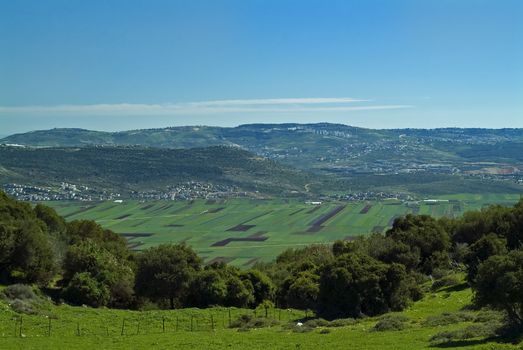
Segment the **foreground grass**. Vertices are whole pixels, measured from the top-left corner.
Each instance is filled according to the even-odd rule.
[[[423,322],[430,316],[439,315],[444,312],[458,312],[470,303],[471,293],[469,288],[452,288],[429,294],[403,312],[391,314],[408,317],[405,330],[376,332],[371,330],[380,318],[367,318],[349,326],[330,328],[316,328],[309,332],[298,332],[280,325],[269,328],[240,331],[228,328],[229,309],[217,308],[204,310],[188,309],[173,311],[132,311],[75,307],[64,305],[45,308],[37,315],[22,315],[22,333],[19,328],[19,314],[14,313],[4,302],[0,302],[0,349],[207,349],[377,349],[435,349],[439,348],[462,349],[519,349],[519,346],[482,338],[433,345],[429,340],[434,334],[466,327],[471,322],[461,322],[440,326],[428,326]],[[305,315],[302,311],[270,310],[270,316],[281,319],[282,324],[294,323]],[[253,310],[231,309],[231,320],[245,313],[253,314]],[[191,317],[193,321],[193,331],[189,330]],[[49,332],[49,319],[51,319],[51,336]],[[265,313],[259,310],[258,315]]]

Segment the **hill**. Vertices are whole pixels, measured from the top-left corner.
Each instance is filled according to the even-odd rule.
[[[315,124],[251,124],[230,128],[202,126],[191,126],[111,132],[101,132],[78,129],[53,129],[14,135],[1,139],[1,143],[25,145],[37,147],[91,147],[95,145],[114,146],[127,146],[134,145],[167,149],[215,146],[219,145],[236,146],[261,156],[276,160],[284,164],[314,173],[330,175],[346,180],[353,191],[366,191],[407,192],[421,194],[443,194],[460,192],[479,193],[519,193],[523,189],[518,183],[523,183],[523,129],[462,129],[458,128],[378,130],[359,128],[339,124],[319,123]]]
[[[29,182],[39,185],[55,185],[66,182],[88,187],[127,192],[160,190],[186,182],[200,182],[204,184],[221,185],[223,191],[242,191],[268,193],[277,193],[306,192],[305,184],[319,181],[300,171],[238,148],[221,146],[189,149],[158,149],[139,147],[30,148],[2,146],[0,150],[0,181],[5,183],[10,182]]]

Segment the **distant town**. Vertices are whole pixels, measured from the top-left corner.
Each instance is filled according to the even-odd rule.
[[[170,186],[164,190],[136,191],[126,194],[96,189],[91,187],[63,182],[58,186],[39,186],[10,183],[2,185],[4,191],[9,195],[19,200],[36,202],[43,201],[111,201],[129,199],[145,201],[164,200],[220,199],[245,197],[250,198],[263,198],[259,193],[242,191],[235,186],[217,185],[192,181],[181,184]],[[361,192],[334,194],[318,196],[318,201],[327,201],[331,200],[346,201],[391,200],[411,201],[416,199],[409,194],[403,193],[395,193],[366,191]],[[308,203],[316,204],[316,201],[308,201]]]

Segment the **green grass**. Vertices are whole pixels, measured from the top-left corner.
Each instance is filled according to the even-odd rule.
[[[317,207],[295,200],[270,200],[236,199],[214,202],[198,200],[192,202],[182,201],[160,201],[150,202],[126,201],[122,204],[110,202],[93,203],[77,202],[57,202],[45,203],[52,206],[69,220],[80,219],[93,219],[105,227],[113,230],[118,233],[144,233],[152,235],[134,238],[129,242],[138,244],[137,249],[142,249],[163,243],[185,242],[191,246],[207,261],[217,258],[226,258],[231,264],[242,267],[249,266],[257,259],[261,261],[270,261],[287,248],[304,246],[315,243],[322,244],[330,244],[336,240],[368,234],[376,230],[383,231],[391,224],[392,218],[409,213],[429,214],[436,217],[461,215],[464,211],[478,209],[488,204],[498,203],[505,204],[513,204],[519,199],[519,195],[474,195],[461,194],[457,195],[436,197],[450,201],[431,204],[421,202],[416,206],[393,201],[351,202],[333,202],[325,203],[311,213]],[[317,232],[306,232],[313,222],[340,205],[347,205],[343,210],[323,224],[323,228]],[[212,246],[217,242],[229,238],[245,238],[257,233],[268,238],[264,241],[233,241],[223,246]],[[229,230],[240,224],[255,226],[243,232]],[[367,204],[372,206],[365,215],[360,212]]]
[[[324,327],[303,333],[297,333],[279,325],[264,329],[254,329],[244,332],[228,328],[228,308],[197,309],[186,309],[171,311],[130,311],[66,306],[50,306],[39,315],[23,315],[22,338],[16,325],[20,316],[9,309],[5,302],[0,301],[0,348],[5,349],[206,349],[365,349],[373,350],[402,349],[437,349],[438,345],[430,343],[429,338],[439,332],[463,328],[472,323],[463,322],[442,326],[427,326],[423,321],[428,317],[443,313],[460,311],[470,303],[471,293],[469,288],[452,291],[447,289],[434,293],[430,293],[403,312],[394,314],[408,317],[405,330],[376,332],[371,331],[380,317],[367,318],[349,326],[330,328],[328,332],[321,332]],[[479,338],[465,341],[442,345],[442,347],[453,349],[518,349],[514,345],[498,343],[494,340]],[[271,310],[269,317],[282,318],[282,326],[290,320],[293,324],[304,315],[303,311]],[[232,319],[243,313],[252,313],[252,310],[232,309]],[[48,335],[49,319],[51,315],[51,336]],[[190,319],[193,315],[193,331],[190,330]],[[165,333],[161,321],[167,319]],[[123,336],[121,330],[124,318],[125,323]],[[210,326],[212,314],[215,327]],[[176,329],[176,317],[179,325]]]

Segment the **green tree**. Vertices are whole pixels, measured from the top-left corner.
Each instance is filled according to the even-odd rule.
[[[519,326],[523,326],[523,251],[512,251],[505,255],[498,255],[492,256],[479,265],[473,289],[475,293],[474,298],[475,303],[479,306],[487,306],[506,311],[512,323]]]
[[[232,274],[228,276],[226,281],[227,289],[227,296],[224,303],[225,306],[248,307],[254,303],[254,289],[250,281],[246,280],[241,280],[239,276]]]
[[[480,264],[492,256],[506,254],[507,250],[506,245],[506,240],[497,236],[496,234],[492,233],[482,237],[469,247],[468,252],[465,256],[465,263],[467,266],[467,280],[472,284],[474,283],[478,270]]]
[[[56,272],[57,268],[46,225],[38,219],[29,204],[16,201],[8,196],[0,190],[0,281],[6,283],[15,282],[36,283],[46,285]]]
[[[386,236],[392,238],[394,241],[403,243],[410,248],[412,253],[419,254],[420,263],[418,268],[421,272],[429,274],[436,268],[443,269],[450,267],[450,261],[448,254],[451,244],[449,234],[443,228],[438,221],[431,217],[426,215],[413,215],[409,214],[404,217],[399,218],[395,220],[391,229],[386,232]]]
[[[196,274],[201,268],[201,260],[192,249],[183,244],[163,244],[143,251],[136,257],[136,277],[135,290],[137,295],[149,298],[153,300],[168,300],[171,308],[175,307],[176,303],[181,304],[187,296],[189,287]]]
[[[393,310],[399,310],[407,304],[411,297],[409,289],[406,285],[407,275],[403,266],[398,264],[387,265],[364,254],[345,254],[340,256],[333,262],[325,265],[320,271],[318,306],[319,313],[326,317],[358,317],[364,315],[372,316]]]
[[[204,269],[204,270],[196,272],[193,280],[191,284],[191,292],[188,298],[188,304],[194,306],[202,308],[217,305],[224,305],[227,295],[227,284],[222,272],[221,273],[215,269],[209,268]]]
[[[63,265],[64,274],[63,278],[64,290],[63,296],[67,301],[77,304],[85,304],[101,306],[107,305],[115,307],[128,307],[133,301],[133,297],[134,274],[128,261],[120,259],[111,252],[99,244],[94,241],[87,239],[71,246],[66,254]],[[83,297],[79,297],[81,291],[91,289],[94,291]],[[91,283],[93,279],[97,283]]]
[[[308,271],[299,273],[298,275],[289,277],[286,283],[286,292],[285,299],[287,306],[299,309],[317,309],[317,304],[319,292],[319,276],[312,272]]]
[[[98,307],[107,305],[110,299],[110,289],[103,283],[102,283],[95,278],[88,272],[83,272],[79,273],[75,273],[64,289],[62,294],[67,300],[79,305],[86,305],[94,307]]]
[[[245,281],[246,280],[250,282],[253,288],[254,306],[258,305],[266,300],[274,300],[276,287],[269,277],[264,273],[256,269],[252,269],[240,274],[240,278]]]

